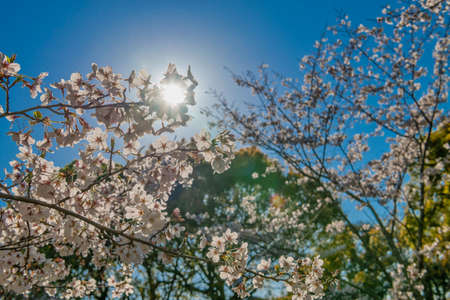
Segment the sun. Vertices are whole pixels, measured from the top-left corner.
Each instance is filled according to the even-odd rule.
[[[164,85],[162,88],[161,93],[164,100],[173,105],[176,105],[183,102],[185,99],[185,89],[182,87],[176,84],[170,83],[172,84]]]

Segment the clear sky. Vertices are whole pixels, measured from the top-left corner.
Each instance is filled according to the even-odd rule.
[[[105,1],[1,1],[0,51],[8,55],[16,53],[23,72],[28,75],[36,75],[43,71],[49,72],[48,83],[69,77],[72,72],[88,73],[92,62],[112,66],[113,70],[127,76],[132,69],[145,69],[156,78],[160,78],[169,62],[175,63],[183,73],[189,63],[200,84],[196,91],[199,105],[192,111],[194,118],[190,128],[184,130],[183,135],[190,135],[206,127],[206,121],[198,115],[198,108],[209,104],[215,100],[204,92],[210,89],[216,89],[234,101],[240,101],[249,96],[247,90],[239,90],[233,83],[228,68],[238,74],[265,62],[281,73],[295,77],[298,59],[311,52],[314,41],[318,39],[326,26],[335,23],[338,10],[348,14],[355,24],[374,19],[389,0],[339,0],[250,1]],[[0,120],[0,166],[2,171],[15,156],[17,152],[16,146],[5,133],[10,129],[7,120]],[[13,93],[13,100],[24,105],[32,104],[29,94],[16,89]],[[57,162],[64,163],[69,157],[56,157]]]

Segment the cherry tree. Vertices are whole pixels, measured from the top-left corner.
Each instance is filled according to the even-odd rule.
[[[359,252],[363,254],[363,262],[351,260],[350,265],[366,265],[362,269],[376,284],[369,289],[345,272],[340,273],[341,284],[372,298],[407,299],[445,299],[448,294],[448,282],[434,279],[436,264],[442,268],[440,272],[448,275],[448,216],[443,209],[428,210],[426,187],[432,182],[440,190],[448,180],[449,145],[445,144],[446,153],[431,167],[427,161],[432,147],[431,138],[433,132],[448,125],[448,114],[449,2],[444,0],[408,1],[383,8],[382,15],[371,25],[353,25],[347,16],[340,18],[338,25],[329,27],[327,31],[314,46],[314,54],[305,56],[299,63],[301,78],[290,78],[271,71],[265,63],[255,72],[234,76],[235,84],[250,89],[254,97],[244,109],[242,104],[236,105],[217,93],[219,103],[206,112],[215,117],[218,126],[234,130],[243,143],[256,145],[270,152],[299,174],[305,182],[319,183],[319,189],[328,195],[316,201],[318,206],[327,203],[340,207],[340,220],[331,224],[328,232],[348,230]],[[441,220],[440,233],[430,242],[429,238],[435,227],[429,220]],[[367,221],[364,225],[349,214],[359,209]],[[380,256],[379,243],[373,243],[372,238],[375,233],[385,249],[385,254],[389,259]],[[436,194],[431,202],[442,205],[447,195]],[[406,214],[416,224],[413,232],[404,218]],[[410,184],[413,170],[416,184]],[[413,243],[404,243],[405,234]]]
[[[0,86],[3,90],[4,100],[0,107],[0,118],[11,123],[11,130],[8,134],[18,146],[17,159],[12,161],[0,183],[0,198],[4,204],[0,209],[0,285],[5,293],[29,294],[32,289],[44,289],[47,294],[69,299],[78,298],[97,293],[102,288],[94,277],[78,272],[75,263],[87,261],[102,272],[103,283],[112,288],[111,298],[133,294],[132,278],[136,265],[141,264],[147,256],[155,254],[165,263],[170,263],[176,257],[195,262],[209,262],[218,267],[221,276],[240,297],[245,297],[250,289],[260,288],[265,280],[281,281],[298,299],[320,297],[323,293],[323,275],[322,260],[318,257],[279,257],[279,266],[262,257],[254,269],[248,265],[248,244],[240,240],[237,233],[229,229],[208,239],[200,239],[200,247],[207,249],[204,255],[183,252],[182,246],[168,243],[181,235],[184,229],[179,209],[168,215],[167,202],[176,184],[189,185],[194,164],[207,161],[218,174],[226,171],[234,154],[234,138],[226,129],[213,138],[205,130],[190,139],[171,139],[169,135],[189,122],[188,105],[195,105],[194,92],[197,83],[189,68],[185,76],[179,74],[172,63],[160,83],[153,82],[146,71],[132,72],[126,78],[112,71],[111,67],[102,67],[92,64],[92,71],[85,75],[73,73],[68,81],[63,79],[48,86],[44,85],[45,72],[34,77],[22,74],[15,55],[0,54]],[[78,154],[63,166],[58,166],[51,157],[59,152],[72,147]],[[13,96],[14,90],[21,86],[29,91],[34,104],[22,106]],[[182,91],[183,100],[171,105],[165,97],[175,95],[166,89],[173,86]],[[143,136],[154,138],[151,144],[142,144]]]

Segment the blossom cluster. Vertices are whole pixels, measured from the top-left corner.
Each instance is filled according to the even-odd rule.
[[[205,240],[203,246],[208,248],[207,256],[215,262],[220,264],[219,270],[221,278],[230,286],[234,292],[242,298],[249,296],[249,291],[262,288],[265,280],[272,280],[284,282],[287,291],[293,294],[293,299],[301,300],[304,299],[317,299],[323,296],[324,279],[323,278],[323,262],[318,255],[312,260],[308,258],[296,260],[290,256],[282,256],[278,258],[278,264],[272,264],[271,259],[260,259],[255,271],[246,268],[249,257],[248,243],[244,242],[239,245],[238,234],[228,229],[220,236],[213,236],[209,243]]]
[[[10,162],[10,167],[1,183],[1,199],[7,203],[0,210],[0,285],[17,293],[26,293],[34,287],[43,287],[52,295],[71,272],[71,267],[66,258],[73,256],[90,259],[96,267],[111,267],[114,260],[126,264],[139,264],[149,252],[155,249],[174,254],[175,250],[163,248],[166,242],[180,235],[184,228],[177,223],[181,220],[166,213],[166,203],[176,183],[189,184],[193,164],[206,160],[216,172],[224,172],[233,156],[233,137],[225,131],[212,139],[206,131],[196,135],[190,140],[169,140],[167,134],[189,121],[186,107],[194,103],[194,89],[197,84],[189,68],[187,76],[179,75],[174,65],[169,65],[163,81],[177,82],[186,88],[185,101],[174,108],[163,101],[160,86],[150,81],[150,77],[144,70],[137,75],[134,71],[127,79],[113,72],[111,68],[92,65],[92,71],[85,76],[74,72],[68,80],[61,80],[41,89],[46,72],[34,78],[19,74],[20,66],[12,57],[1,54],[0,85],[7,92],[4,107],[0,106],[0,117],[8,119],[13,127],[20,119],[29,120],[29,126],[9,133],[18,146],[17,159]],[[9,97],[11,88],[20,81],[33,98],[40,94],[40,103],[23,110],[16,110]],[[95,291],[95,282],[75,279],[67,284],[78,288],[68,289],[63,297],[81,297]],[[79,154],[64,166],[57,166],[51,159],[52,152],[63,147],[74,147]],[[129,284],[119,283],[111,279],[109,283],[115,287],[115,295],[131,292]],[[143,135],[155,137],[150,145],[143,145],[140,139]],[[132,100],[134,94],[138,99]]]

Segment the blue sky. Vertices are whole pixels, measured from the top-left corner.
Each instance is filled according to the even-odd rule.
[[[215,100],[204,92],[214,88],[233,101],[239,102],[249,97],[248,91],[237,88],[232,81],[230,74],[225,67],[236,73],[240,73],[264,63],[268,64],[275,70],[295,78],[299,59],[311,52],[314,41],[318,39],[326,26],[335,23],[338,10],[348,14],[355,25],[376,17],[384,4],[390,1],[370,0],[361,1],[355,0],[240,1],[174,1],[97,1],[10,1],[2,4],[2,18],[0,51],[8,55],[16,53],[24,74],[36,75],[44,71],[49,73],[47,83],[70,77],[71,72],[88,73],[92,62],[113,67],[113,71],[128,75],[131,70],[145,68],[156,80],[161,77],[169,62],[175,63],[183,73],[189,64],[199,82],[196,92],[198,105],[190,111],[194,117],[189,127],[179,131],[179,135],[190,136],[207,126],[207,121],[198,113],[200,108],[211,104]],[[10,129],[7,120],[0,120],[1,135],[0,140],[0,169],[9,168],[8,162],[16,157],[17,147],[5,133]],[[13,92],[13,99],[18,106],[30,105],[31,100],[25,90],[17,89]],[[51,157],[60,166],[72,160],[74,152],[67,149]]]
[[[179,135],[190,136],[207,126],[207,121],[199,113],[200,108],[211,104],[214,100],[206,91],[215,89],[234,101],[239,102],[249,97],[248,91],[237,88],[232,81],[229,70],[240,73],[264,63],[269,64],[274,70],[295,78],[299,59],[312,51],[312,46],[327,26],[335,23],[338,11],[348,14],[354,24],[365,23],[379,15],[383,5],[388,4],[390,0],[357,0],[225,1],[10,1],[2,3],[2,18],[0,51],[8,55],[16,53],[24,74],[33,76],[45,71],[49,73],[47,83],[69,78],[72,72],[89,73],[91,63],[95,62],[101,66],[110,64],[115,72],[127,75],[134,69],[145,69],[156,79],[160,79],[169,62],[175,63],[183,73],[189,64],[200,85],[196,89],[198,105],[189,111],[194,117],[189,127],[182,130]],[[17,147],[5,133],[9,130],[9,122],[3,119],[0,123],[0,161],[1,171],[9,167],[8,162],[15,159]],[[22,106],[29,105],[34,101],[24,89],[16,88],[13,92],[14,105]],[[58,165],[63,165],[72,160],[74,151],[64,150],[52,157]]]
[[[298,60],[311,51],[313,42],[319,38],[325,27],[335,22],[337,10],[348,14],[356,24],[375,18],[384,2],[377,0],[269,1],[98,1],[11,1],[2,3],[2,18],[0,51],[8,55],[16,53],[23,72],[29,75],[36,75],[43,71],[49,72],[47,83],[69,77],[72,72],[88,73],[92,61],[102,65],[111,65],[114,71],[127,75],[131,70],[144,68],[156,78],[160,78],[169,62],[175,63],[183,72],[189,63],[200,84],[196,91],[199,105],[192,110],[194,117],[190,128],[184,130],[182,135],[189,135],[206,126],[206,121],[199,116],[198,109],[215,100],[204,93],[211,88],[223,92],[226,97],[239,101],[248,96],[248,91],[238,89],[233,83],[229,72],[224,67],[238,73],[251,69],[262,63],[267,63],[276,70],[290,76],[295,76]],[[1,136],[0,163],[3,168],[16,154],[15,146],[5,134],[9,127],[7,120],[0,120]],[[31,101],[26,93],[16,89],[13,94],[17,105],[28,105]]]

